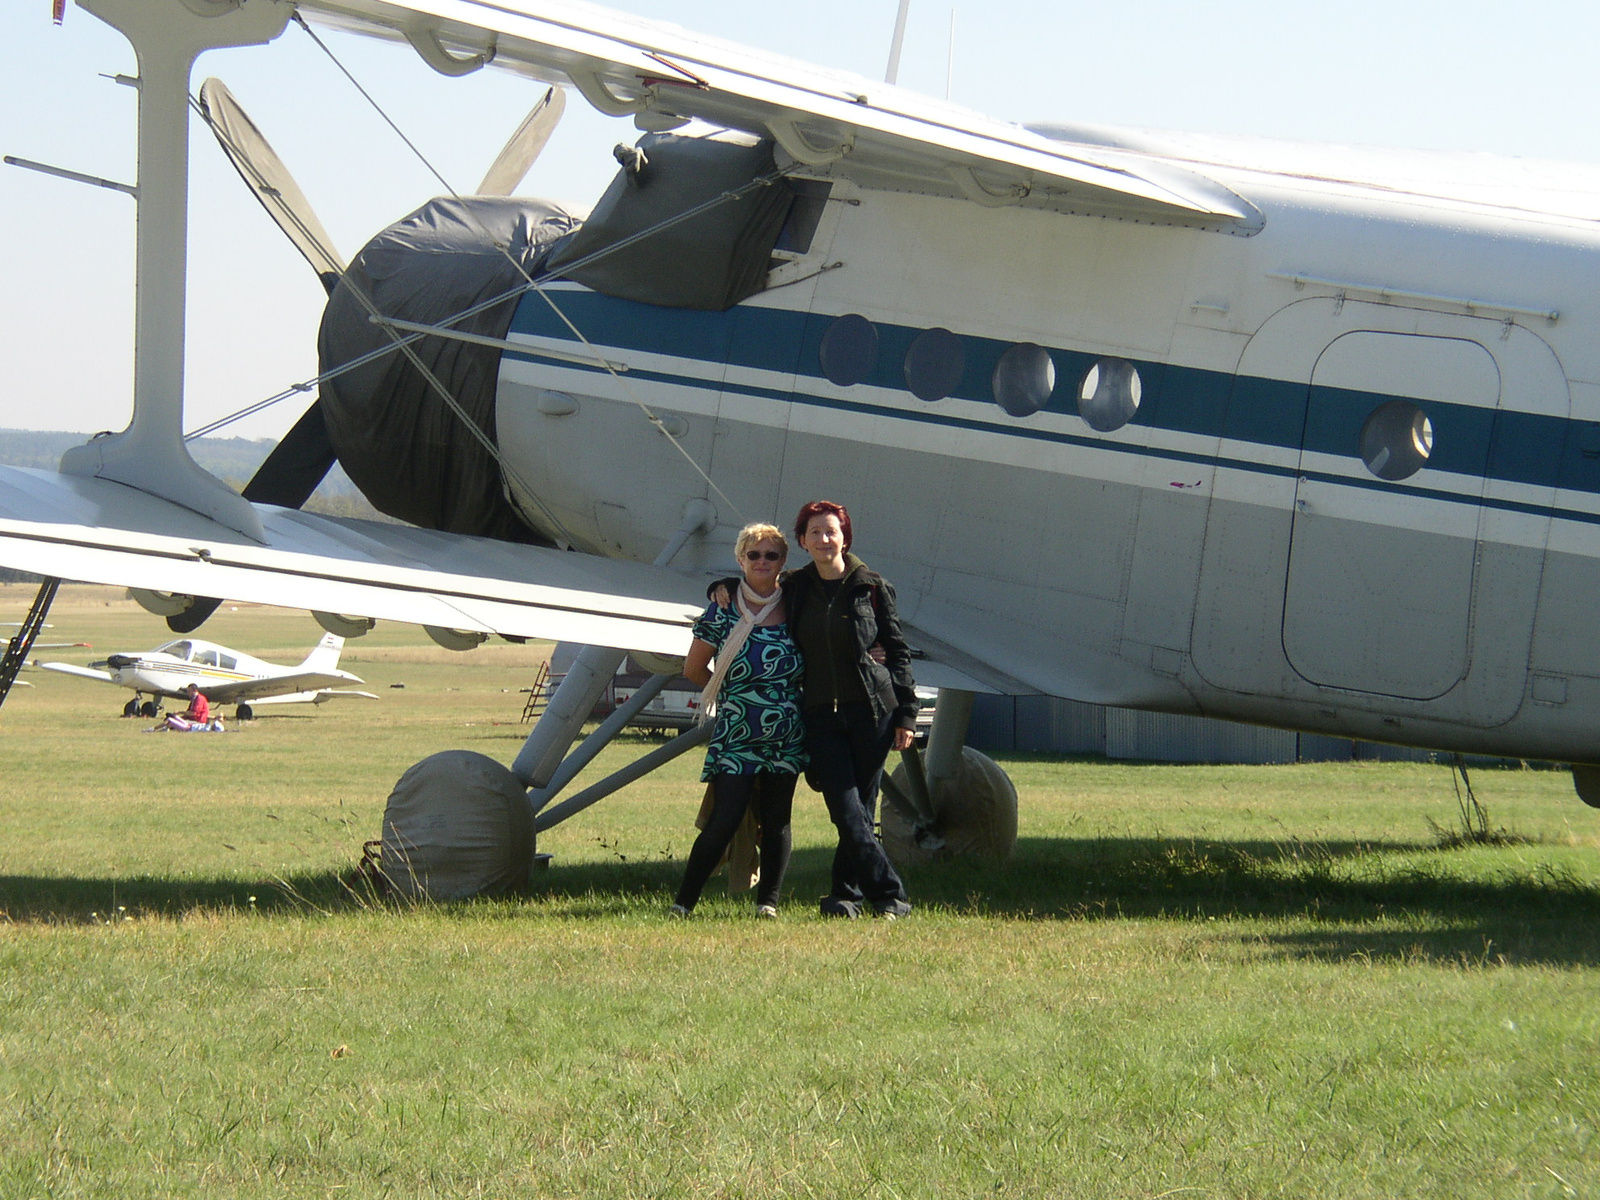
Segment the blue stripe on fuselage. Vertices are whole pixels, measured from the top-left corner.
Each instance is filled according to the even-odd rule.
[[[930,404],[920,411],[826,398],[805,388],[803,380],[822,380],[819,347],[833,316],[778,308],[738,306],[723,313],[661,308],[584,291],[561,291],[553,296],[572,321],[598,344],[697,361],[720,369],[723,364],[798,376],[795,392],[744,385],[720,385],[679,374],[632,369],[629,376],[992,433],[1281,475],[1295,472],[1246,460],[1114,443],[1088,432],[1082,436],[1044,431],[1004,414],[992,422],[953,417]],[[1135,359],[1142,381],[1142,402],[1131,424],[1173,433],[1345,457],[1358,457],[1360,431],[1367,414],[1393,396],[1247,376]],[[1600,425],[1538,414],[1417,400],[1433,424],[1434,450],[1429,465],[1442,471],[1524,485],[1600,494]],[[1015,343],[963,334],[965,370],[952,398],[992,404],[991,378],[1001,355]],[[902,362],[921,329],[874,321],[879,337],[878,361],[864,385],[905,391]],[[1076,416],[1076,386],[1100,356],[1050,347],[1058,383],[1044,411]],[[531,293],[520,302],[509,329],[512,333],[571,341],[571,333],[541,297]],[[1464,496],[1410,484],[1325,476],[1344,484],[1463,501]],[[1495,508],[1543,514],[1547,506],[1497,501]],[[1590,521],[1590,515],[1573,511],[1562,515]]]

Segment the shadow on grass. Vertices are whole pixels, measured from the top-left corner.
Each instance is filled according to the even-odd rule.
[[[0,923],[97,924],[155,916],[176,917],[199,911],[315,911],[357,906],[354,894],[346,887],[347,879],[329,871],[279,879],[199,878],[176,879],[152,876],[101,878],[13,875],[0,875]]]
[[[914,903],[964,914],[1035,920],[1299,920],[1310,927],[1246,934],[1251,942],[1291,957],[1468,963],[1530,962],[1600,966],[1600,888],[1550,863],[1473,858],[1426,843],[1292,842],[1288,843],[1109,838],[1083,839],[1023,838],[1008,864],[927,864],[906,871]],[[123,880],[0,875],[0,921],[80,924],[149,915],[177,916],[196,910],[283,912],[347,911],[385,905],[345,875],[325,872],[272,880],[128,878]],[[619,855],[615,861],[550,867],[535,873],[526,898],[578,919],[666,908],[681,876],[682,861],[663,858],[631,861]],[[816,898],[827,891],[832,851],[811,847],[795,852],[784,891],[796,915],[813,911]],[[720,876],[706,890],[712,909],[727,892]]]
[[[998,866],[967,862],[920,865],[904,872],[913,903],[967,914],[1037,920],[1172,919],[1199,922],[1230,919],[1301,920],[1315,922],[1311,930],[1249,936],[1251,940],[1297,958],[1538,962],[1600,966],[1600,888],[1550,864],[1461,862],[1461,853],[1426,843],[1295,842],[1289,843],[1108,838],[1086,839],[1023,838],[1010,861]],[[641,894],[654,893],[664,905],[679,879],[679,863],[556,865],[532,884],[535,898],[562,901],[578,914],[615,912]],[[785,883],[786,902],[806,911],[828,888],[832,854],[824,849],[797,850]],[[706,893],[711,900],[725,893],[723,881],[714,878]],[[1397,930],[1396,921],[1417,927]]]

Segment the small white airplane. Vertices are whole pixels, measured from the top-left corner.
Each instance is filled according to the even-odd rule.
[[[213,705],[237,704],[236,719],[251,720],[255,704],[322,703],[335,698],[378,698],[372,693],[342,688],[339,684],[359,684],[365,681],[337,666],[345,639],[328,633],[298,666],[280,666],[211,642],[190,638],[174,641],[148,652],[112,654],[102,661],[81,666],[58,662],[35,662],[38,669],[109,683],[136,692],[123,709],[123,716],[156,716],[162,697],[184,699],[187,685],[194,682]]]

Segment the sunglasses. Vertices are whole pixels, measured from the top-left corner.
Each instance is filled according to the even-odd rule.
[[[745,558],[751,562],[763,561],[774,562],[780,561],[785,557],[782,552],[754,550],[750,550],[745,553]]]

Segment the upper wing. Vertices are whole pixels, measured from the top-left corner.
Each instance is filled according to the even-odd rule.
[[[691,624],[703,607],[703,581],[649,566],[484,539],[258,506],[269,541],[263,546],[182,507],[114,482],[0,466],[0,565],[54,577],[248,601],[514,636],[547,638],[674,655],[688,651]]]
[[[410,40],[427,58],[442,54],[468,65],[474,54],[543,80],[573,85],[596,107],[613,115],[654,113],[656,125],[688,117],[773,138],[796,162],[830,171],[865,186],[964,198],[984,205],[1011,205],[1239,230],[1260,228],[1261,214],[1245,200],[1211,179],[1152,154],[1106,147],[1067,144],[894,87],[695,35],[681,29],[566,0],[299,0],[298,10],[312,20],[351,31]]]

